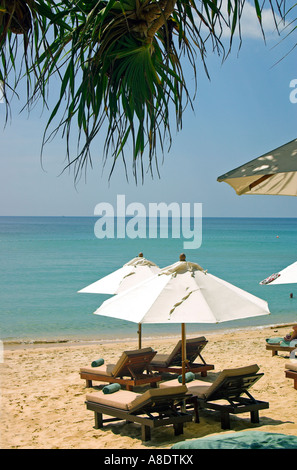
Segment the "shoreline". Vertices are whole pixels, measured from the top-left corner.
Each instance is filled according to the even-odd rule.
[[[23,339],[1,340],[4,349],[8,351],[17,349],[48,348],[52,347],[75,346],[86,346],[125,343],[125,342],[136,343],[138,342],[138,336],[136,332],[135,338],[131,337],[115,338],[88,338],[90,339],[76,337],[74,338],[59,338],[55,339],[51,338],[45,339]],[[267,329],[286,328],[295,325],[297,323],[277,323],[277,324],[254,326],[249,326],[230,328],[226,328],[218,330],[200,330],[196,332],[192,332],[187,335],[193,337],[198,336],[209,336],[224,335],[230,333],[240,332],[249,330],[250,331]],[[176,333],[175,334],[161,335],[154,334],[149,336],[144,336],[142,340],[146,342],[151,341],[158,341],[180,339],[180,334]]]

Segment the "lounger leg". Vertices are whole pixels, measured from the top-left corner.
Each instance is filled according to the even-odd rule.
[[[230,429],[230,414],[227,412],[221,412],[221,428],[224,429]]]
[[[272,350],[272,356],[278,355],[278,351],[276,350]]]
[[[206,377],[207,375],[207,371],[202,371],[201,373],[201,377]]]
[[[197,399],[195,400],[193,400],[194,411],[195,419],[195,423],[199,423],[200,421],[198,408],[198,404]]]
[[[195,423],[199,423],[200,421],[199,414],[199,410],[197,396],[194,396],[192,397],[185,402],[192,405],[193,405],[194,410],[195,422]]]
[[[183,423],[176,423],[178,424],[174,424],[174,432],[176,436],[182,434],[183,434]]]
[[[141,435],[142,441],[147,441],[151,439],[151,434],[150,427],[148,426],[142,425],[141,428]]]
[[[92,386],[92,380],[86,379],[86,386],[87,388],[91,388]]]
[[[294,389],[296,389],[297,391],[297,380],[295,377],[294,379]]]
[[[259,411],[257,410],[253,411],[250,412],[251,418],[251,422],[254,423],[259,423]]]
[[[103,424],[102,413],[100,413],[96,411],[94,412],[95,414],[95,429],[99,429],[103,427]]]

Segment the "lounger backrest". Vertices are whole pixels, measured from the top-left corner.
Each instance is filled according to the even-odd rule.
[[[127,376],[131,377],[131,371],[133,371],[133,375],[137,376],[138,375],[143,373],[148,367],[151,361],[156,354],[156,351],[149,347],[136,350],[124,351],[118,361],[115,365],[111,373],[115,377]]]
[[[201,352],[207,343],[207,339],[203,336],[196,338],[191,338],[186,340],[186,352],[187,360],[191,363],[193,363],[197,357]],[[174,366],[182,364],[182,342],[180,339],[172,351],[166,362],[168,366]]]
[[[129,405],[129,410],[133,412],[141,410],[160,411],[160,409],[168,409],[171,403],[182,400],[187,392],[187,388],[184,384],[179,386],[169,387],[164,389],[158,388],[152,388],[146,391],[142,394],[137,396]]]
[[[187,355],[187,359],[190,363],[194,362],[198,355],[200,355],[202,351],[208,342],[205,337],[198,337],[200,338],[195,338],[187,340],[186,347]]]
[[[255,376],[259,370],[258,364],[253,365],[234,369],[226,369],[221,372],[217,378],[209,388],[205,394],[205,399],[214,399],[225,398],[229,393],[229,397],[235,396],[235,395],[240,388],[244,390],[253,384],[255,380],[254,378],[251,382],[249,379],[256,376],[256,381],[261,375]],[[227,380],[228,378],[232,379],[228,384]],[[233,387],[232,383],[237,384]],[[236,383],[235,379],[238,379],[237,383]]]

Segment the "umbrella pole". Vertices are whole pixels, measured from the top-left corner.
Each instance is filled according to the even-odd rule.
[[[186,338],[185,325],[183,322],[181,325],[182,344],[182,384],[185,385],[185,380],[186,362]]]
[[[141,335],[142,331],[141,330],[141,323],[139,323],[138,326],[138,332],[137,330],[138,336],[138,349],[141,349],[141,344],[142,340]]]

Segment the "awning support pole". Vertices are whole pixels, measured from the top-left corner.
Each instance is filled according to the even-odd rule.
[[[139,323],[138,326],[138,332],[137,330],[138,336],[138,349],[141,349],[142,337],[142,332],[141,323]]]
[[[186,336],[185,325],[183,322],[181,325],[182,344],[182,384],[185,385],[185,380],[186,362]]]

